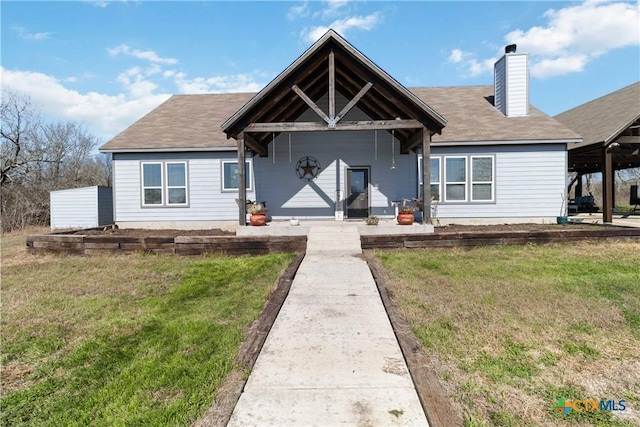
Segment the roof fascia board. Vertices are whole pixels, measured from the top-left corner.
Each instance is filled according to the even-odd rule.
[[[434,110],[409,90],[403,86],[387,73],[364,55],[333,30],[330,29],[316,42],[266,86],[252,98],[241,108],[221,125],[222,128],[225,133],[232,127],[237,124],[238,119],[243,115],[257,103],[263,99],[273,88],[282,83],[285,77],[292,72],[331,39],[338,43],[344,50],[355,57],[408,99],[430,116],[443,128],[447,123],[446,119]]]
[[[332,34],[336,33],[331,29],[312,45],[268,84],[253,97],[235,113],[221,125],[222,129],[226,133],[229,129],[235,125],[238,119],[257,103],[264,98],[266,94],[270,92],[273,88],[281,84],[285,77],[292,72],[304,62],[328,40]]]
[[[553,139],[551,140],[509,140],[499,141],[501,140],[493,141],[450,141],[444,142],[432,141],[431,146],[434,147],[439,147],[443,146],[445,147],[458,146],[462,147],[467,146],[479,146],[502,145],[528,145],[551,144],[565,144],[581,142],[581,139]]]
[[[209,147],[195,148],[197,147],[183,148],[174,147],[172,148],[130,148],[108,149],[99,149],[99,152],[106,153],[148,153],[175,152],[233,152],[237,151],[237,147]]]
[[[334,32],[335,38],[343,47],[346,50],[375,72],[396,90],[403,94],[430,115],[443,127],[447,124],[447,120],[408,89],[402,85],[394,78],[372,61],[343,38]]]
[[[629,121],[623,126],[617,130],[605,140],[605,144],[609,144],[611,142],[616,138],[624,131],[628,128],[635,122],[640,119],[640,111],[638,114]]]

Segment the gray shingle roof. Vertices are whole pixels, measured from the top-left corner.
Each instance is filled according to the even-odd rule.
[[[227,138],[220,126],[256,94],[247,93],[175,95],[102,146],[100,151],[183,151],[233,149],[237,146],[235,140]],[[492,106],[493,86],[472,86],[467,87],[415,88],[409,89],[448,121],[441,135],[433,135],[434,144],[456,143],[465,144],[488,142],[502,143],[536,141],[576,141],[581,137],[531,105],[529,117],[506,117]]]
[[[471,86],[464,87],[409,88],[413,92],[446,118],[448,124],[443,130],[441,135],[434,135],[431,140],[435,143],[478,143],[486,141],[493,141],[501,143],[510,142],[569,140],[575,140],[581,138],[575,132],[567,128],[535,107],[530,106],[528,117],[506,117],[493,106],[494,86]]]
[[[130,126],[101,147],[101,151],[176,151],[215,150],[227,147],[233,150],[236,146],[236,140],[228,139],[219,126],[255,95],[251,93],[226,93],[224,94],[175,95],[166,101]]]
[[[601,142],[608,143],[616,137],[633,123],[640,118],[640,81],[581,105],[555,116],[554,118],[583,136],[583,142],[571,145],[570,148],[577,148]]]

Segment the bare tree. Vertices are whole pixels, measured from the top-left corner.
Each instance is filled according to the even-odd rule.
[[[39,154],[35,142],[40,120],[37,113],[28,97],[21,96],[12,92],[3,92],[0,107],[0,149],[1,153],[0,186],[25,176],[33,165],[39,162]]]
[[[22,228],[29,225],[45,225],[49,223],[49,192],[61,189],[97,185],[109,185],[111,180],[111,166],[110,157],[94,154],[99,141],[79,124],[74,122],[44,122],[28,97],[8,92],[3,94],[1,110],[2,114],[2,129],[0,133],[2,148],[1,175],[0,179],[2,231],[8,231]]]

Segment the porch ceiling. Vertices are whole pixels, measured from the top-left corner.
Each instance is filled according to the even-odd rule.
[[[578,145],[575,147],[569,147],[568,159],[569,161],[569,170],[583,174],[590,173],[602,172],[604,159],[604,149],[607,148],[611,155],[612,165],[615,170],[620,170],[632,168],[640,168],[640,118],[630,126],[621,132],[611,143],[599,142],[586,145]]]
[[[603,154],[604,144],[590,145],[588,150],[569,150],[569,171],[576,172],[582,174],[602,172],[604,165],[604,156]],[[640,168],[640,143],[634,144],[621,144],[610,149],[612,156],[612,165],[615,170],[620,170],[632,168]]]
[[[374,121],[413,120],[419,122],[417,128],[399,128],[394,131],[405,153],[420,136],[422,125],[434,133],[440,133],[446,122],[441,116],[349,44],[333,31],[329,31],[289,67],[222,125],[223,129],[229,138],[236,138],[242,130],[250,131],[255,144],[265,152],[268,144],[272,137],[272,132],[255,132],[250,130],[250,125],[256,123],[292,123],[311,107],[295,90],[300,91],[316,104],[325,94],[331,98],[333,89],[349,100],[353,100],[360,94],[361,98],[357,100],[356,106]],[[317,122],[326,124],[319,116]],[[336,130],[327,125],[326,130]]]

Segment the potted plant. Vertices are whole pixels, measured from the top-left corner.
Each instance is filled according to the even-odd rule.
[[[412,225],[415,219],[414,215],[415,207],[402,205],[404,206],[399,207],[399,212],[397,217],[397,221],[399,225]]]
[[[253,226],[264,226],[267,222],[267,218],[266,213],[268,210],[260,203],[253,203],[248,206],[247,211],[250,215],[250,224]]]
[[[370,215],[366,218],[364,220],[367,225],[376,225],[379,223],[379,219],[376,215],[370,214],[368,214]]]
[[[567,196],[565,193],[561,193],[562,204],[561,205],[560,215],[557,218],[557,224],[564,225],[568,224],[568,214],[566,209],[565,206],[567,206]]]

